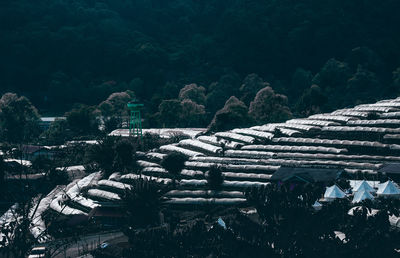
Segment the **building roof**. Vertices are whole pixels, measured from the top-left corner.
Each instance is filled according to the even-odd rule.
[[[333,182],[339,177],[343,170],[341,169],[319,168],[303,168],[285,167],[281,167],[272,175],[271,180],[274,181],[285,181],[290,180],[294,178],[307,182]]]
[[[392,174],[400,174],[400,163],[384,163],[382,167],[378,171],[383,173]]]

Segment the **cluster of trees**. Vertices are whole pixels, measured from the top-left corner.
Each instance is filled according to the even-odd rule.
[[[212,1],[175,0],[171,1],[79,0],[74,1],[58,0],[53,1],[43,0],[34,3],[27,0],[1,2],[0,19],[2,40],[0,44],[0,93],[13,92],[28,97],[43,114],[61,114],[72,108],[75,103],[97,105],[114,92],[133,91],[146,107],[146,117],[165,112],[165,108],[173,107],[177,109],[176,119],[182,120],[190,114],[196,116],[195,121],[185,121],[185,126],[201,124],[205,110],[207,125],[214,115],[231,96],[236,96],[248,106],[255,95],[242,98],[236,93],[241,90],[241,82],[249,73],[255,73],[272,84],[275,91],[288,97],[288,104],[294,114],[308,114],[394,95],[399,93],[400,81],[400,36],[398,31],[400,3],[394,0],[373,1],[365,0],[350,2],[344,0],[323,2],[313,0],[289,1],[238,0]],[[181,88],[193,82],[203,86],[207,96],[206,103],[186,96],[176,98]],[[174,120],[161,118],[156,124],[165,125]],[[161,101],[177,98],[177,101],[163,103],[159,109]],[[104,112],[109,112],[108,105],[104,103]]]
[[[321,210],[315,210],[312,206],[316,199],[320,197],[324,189],[323,185],[305,185],[273,184],[263,187],[248,189],[246,195],[249,205],[256,208],[258,218],[251,218],[244,214],[237,208],[216,207],[209,209],[204,213],[200,211],[194,212],[189,220],[187,213],[181,221],[179,210],[175,214],[170,207],[167,211],[160,204],[161,191],[164,187],[152,181],[139,180],[136,185],[138,190],[132,190],[127,198],[128,210],[136,216],[140,216],[142,224],[127,228],[125,233],[129,238],[130,245],[122,250],[110,249],[95,252],[95,257],[116,257],[112,254],[118,253],[118,257],[143,256],[177,256],[260,257],[339,257],[395,257],[400,237],[399,231],[391,227],[388,219],[390,215],[399,216],[400,208],[400,200],[386,199],[379,199],[374,202],[366,201],[360,204],[360,208],[349,215],[348,211],[352,206],[348,200],[338,200],[324,204]],[[157,225],[159,212],[164,210],[165,216],[165,221],[169,226]],[[371,216],[371,208],[379,209],[378,213]]]
[[[241,81],[237,75],[227,75],[223,76],[216,82],[211,84],[208,88],[194,84],[190,84],[186,85],[179,91],[178,98],[172,99],[162,100],[159,106],[159,111],[152,117],[151,126],[164,126],[169,127],[173,126],[188,127],[209,127],[209,129],[214,131],[227,130],[236,127],[240,127],[271,122],[282,122],[292,117],[292,113],[288,105],[288,100],[286,96],[275,93],[269,84],[256,74],[250,74]]]

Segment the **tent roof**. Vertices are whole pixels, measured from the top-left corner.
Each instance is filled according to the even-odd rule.
[[[327,187],[325,192],[324,194],[324,198],[328,198],[332,199],[337,198],[345,198],[346,196],[346,194],[336,185],[334,185],[330,187]]]
[[[375,192],[375,189],[372,187],[371,186],[367,181],[364,180],[360,182],[354,186],[353,191],[355,192],[362,191]]]
[[[355,194],[352,202],[355,203],[357,203],[367,199],[371,199],[370,200],[374,199],[374,198],[370,192],[369,191],[361,190],[362,191],[357,191]]]
[[[380,195],[400,195],[400,191],[396,185],[391,181],[390,180],[386,182],[379,185],[378,188],[377,194]]]

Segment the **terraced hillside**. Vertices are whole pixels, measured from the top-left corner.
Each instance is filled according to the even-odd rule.
[[[245,202],[243,191],[248,187],[268,184],[273,173],[283,166],[288,167],[335,168],[342,169],[351,174],[362,172],[374,176],[385,162],[400,162],[400,98],[333,111],[332,113],[314,115],[307,118],[289,120],[285,123],[269,124],[199,136],[181,141],[176,144],[166,145],[147,153],[139,153],[140,160],[138,162],[142,175],[114,173],[109,179],[103,180],[97,175],[87,179],[81,184],[90,189],[78,193],[74,190],[74,198],[63,198],[69,200],[56,203],[69,206],[68,210],[54,205],[50,207],[71,214],[84,214],[88,214],[91,208],[97,205],[120,202],[119,194],[128,187],[131,181],[139,177],[152,178],[162,182],[171,182],[171,176],[159,163],[168,152],[181,152],[189,158],[182,173],[176,189],[166,194],[167,203],[175,205],[198,204],[236,204]],[[221,166],[225,179],[221,191],[212,191],[208,189],[204,173],[213,165]]]

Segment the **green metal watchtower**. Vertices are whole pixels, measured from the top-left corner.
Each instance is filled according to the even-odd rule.
[[[144,106],[143,104],[139,104],[137,100],[133,100],[127,104],[127,106],[130,112],[129,129],[129,134],[131,135],[135,135],[138,137],[142,138],[142,132],[141,115],[140,111]]]

